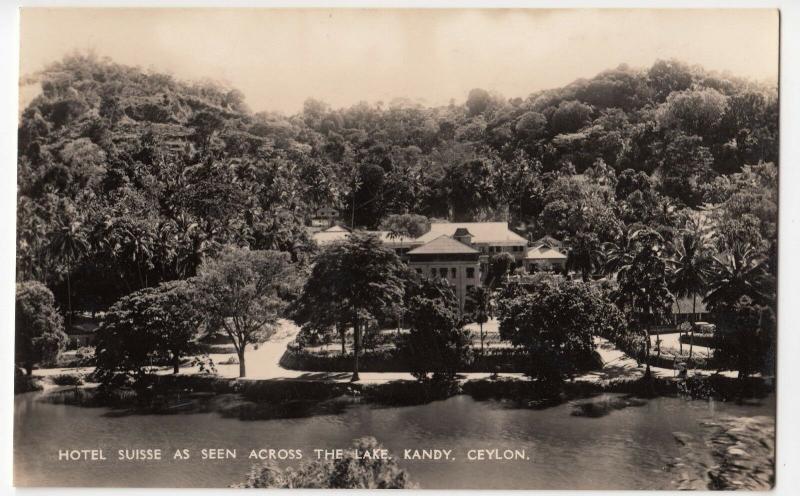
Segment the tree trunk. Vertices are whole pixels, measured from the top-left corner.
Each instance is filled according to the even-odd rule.
[[[656,335],[657,356],[656,359],[657,363],[659,362],[661,353],[661,342],[660,335]]]
[[[693,310],[691,326],[690,331],[690,336],[689,359],[688,357],[690,363],[692,358],[693,352],[694,330],[695,321],[697,317],[696,314],[696,293],[693,296]]]
[[[245,345],[243,344],[237,352],[239,361],[239,377],[242,378],[246,377],[245,356]]]
[[[358,363],[360,347],[361,332],[359,323],[357,319],[354,319],[353,325],[354,333],[354,341],[353,348],[354,352],[353,363],[353,374],[351,378],[351,382],[356,382],[360,380],[359,373],[359,367]]]
[[[480,331],[481,351],[481,355],[485,354],[484,353],[484,337],[483,322],[479,322]]]
[[[177,374],[179,373],[180,365],[180,358],[178,353],[177,352],[173,352],[173,374]]]
[[[651,375],[650,364],[650,334],[649,329],[646,328],[645,331],[646,338],[645,349],[645,364],[646,368],[645,372],[644,377],[649,379]]]
[[[32,376],[33,366],[33,364],[29,362],[25,366],[26,375],[28,376]]]
[[[67,332],[71,331],[72,325],[72,320],[71,299],[71,295],[70,272],[70,264],[67,260],[67,270],[66,274],[67,292],[68,301],[67,318]]]

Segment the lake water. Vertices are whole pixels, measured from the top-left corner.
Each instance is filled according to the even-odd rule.
[[[407,448],[452,448],[455,461],[399,461],[420,488],[617,489],[676,489],[678,477],[672,464],[683,448],[675,439],[675,433],[685,433],[700,441],[708,432],[701,422],[729,416],[774,415],[774,401],[770,398],[757,406],[659,397],[597,418],[572,416],[577,401],[541,410],[518,409],[496,401],[478,401],[463,395],[423,405],[391,408],[371,405],[351,405],[340,413],[298,418],[248,421],[223,417],[216,413],[119,416],[107,409],[60,405],[41,401],[42,393],[29,393],[15,397],[15,484],[30,486],[224,487],[242,480],[253,462],[246,457],[251,449],[266,448],[302,449],[306,457],[313,456],[313,448],[347,448],[352,439],[371,434],[398,457]],[[530,460],[498,461],[468,461],[468,449],[524,449]],[[117,449],[162,448],[166,458],[162,461],[117,461]],[[58,449],[103,449],[107,461],[58,461]],[[236,460],[199,460],[200,449],[236,449]],[[172,460],[175,449],[191,449],[192,460]]]

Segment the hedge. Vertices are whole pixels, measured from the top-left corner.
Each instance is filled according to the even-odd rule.
[[[290,345],[281,358],[280,365],[285,368],[292,370],[300,370],[314,372],[350,372],[353,368],[353,358],[352,353],[343,355],[339,352],[312,352]],[[531,365],[528,353],[524,349],[510,348],[487,348],[482,355],[479,350],[473,350],[473,359],[461,367],[459,372],[523,372],[529,369]],[[359,357],[359,370],[363,372],[407,372],[411,369],[401,350],[393,350],[365,351]],[[590,362],[581,366],[582,370],[590,370],[603,366],[598,357],[594,357]]]
[[[698,346],[702,346],[710,348],[716,348],[717,345],[716,340],[713,334],[695,334],[692,336],[689,334],[681,335],[679,339],[681,343],[688,344],[694,343],[694,345]]]

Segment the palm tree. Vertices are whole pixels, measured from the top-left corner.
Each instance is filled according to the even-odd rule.
[[[89,248],[89,244],[81,222],[75,220],[61,219],[55,229],[50,234],[50,251],[53,257],[65,265],[65,269],[67,288],[67,329],[71,328],[72,322],[71,289],[70,273],[74,262],[80,258]]]
[[[637,228],[632,227],[627,231],[617,243],[609,242],[604,243],[601,248],[603,267],[602,265],[603,272],[607,275],[615,275],[618,271],[627,266],[632,262],[638,247],[641,238],[647,234],[656,234],[652,230],[643,227]]]
[[[491,290],[487,287],[483,286],[477,286],[472,289],[466,301],[466,306],[465,311],[473,320],[479,324],[479,331],[481,347],[481,355],[483,355],[485,338],[483,325],[488,321],[489,316],[492,312]]]
[[[743,296],[747,296],[758,304],[770,304],[772,299],[769,288],[775,285],[770,283],[767,271],[767,259],[748,243],[734,243],[730,251],[722,255],[713,257],[711,275],[708,286],[709,291],[704,300],[712,310],[725,305],[732,305]]]
[[[669,262],[672,269],[672,276],[670,282],[670,288],[677,297],[692,297],[692,322],[689,355],[689,361],[692,357],[693,351],[694,324],[697,318],[696,304],[698,295],[704,291],[709,273],[709,259],[707,255],[707,246],[704,242],[703,238],[691,232],[684,232],[679,242],[674,244],[674,256]]]
[[[663,238],[652,229],[642,229],[628,233],[620,246],[609,246],[611,257],[609,261],[619,283],[618,298],[623,305],[629,309],[643,327],[645,338],[645,377],[650,378],[650,328],[658,319],[666,314],[666,310],[673,301],[673,297],[668,288],[667,281],[669,274],[668,268],[662,254]]]

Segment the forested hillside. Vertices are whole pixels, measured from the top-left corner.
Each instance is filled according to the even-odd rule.
[[[54,291],[57,301],[81,308],[101,308],[136,289],[193,275],[203,258],[228,244],[291,252],[293,260],[305,260],[315,248],[305,227],[319,207],[334,206],[346,223],[376,229],[392,214],[410,213],[452,220],[507,220],[522,234],[550,234],[591,255],[604,242],[621,243],[632,225],[646,224],[663,233],[693,222],[714,227],[716,244],[746,242],[765,254],[774,253],[777,238],[778,90],[672,61],[660,61],[645,70],[622,66],[560,88],[509,99],[476,88],[447,106],[428,108],[400,99],[388,103],[333,109],[321,101],[307,100],[301,113],[290,116],[250,111],[241,92],[209,83],[190,83],[88,56],[70,56],[34,76],[43,90],[22,113],[19,128],[17,278],[41,280]]]

